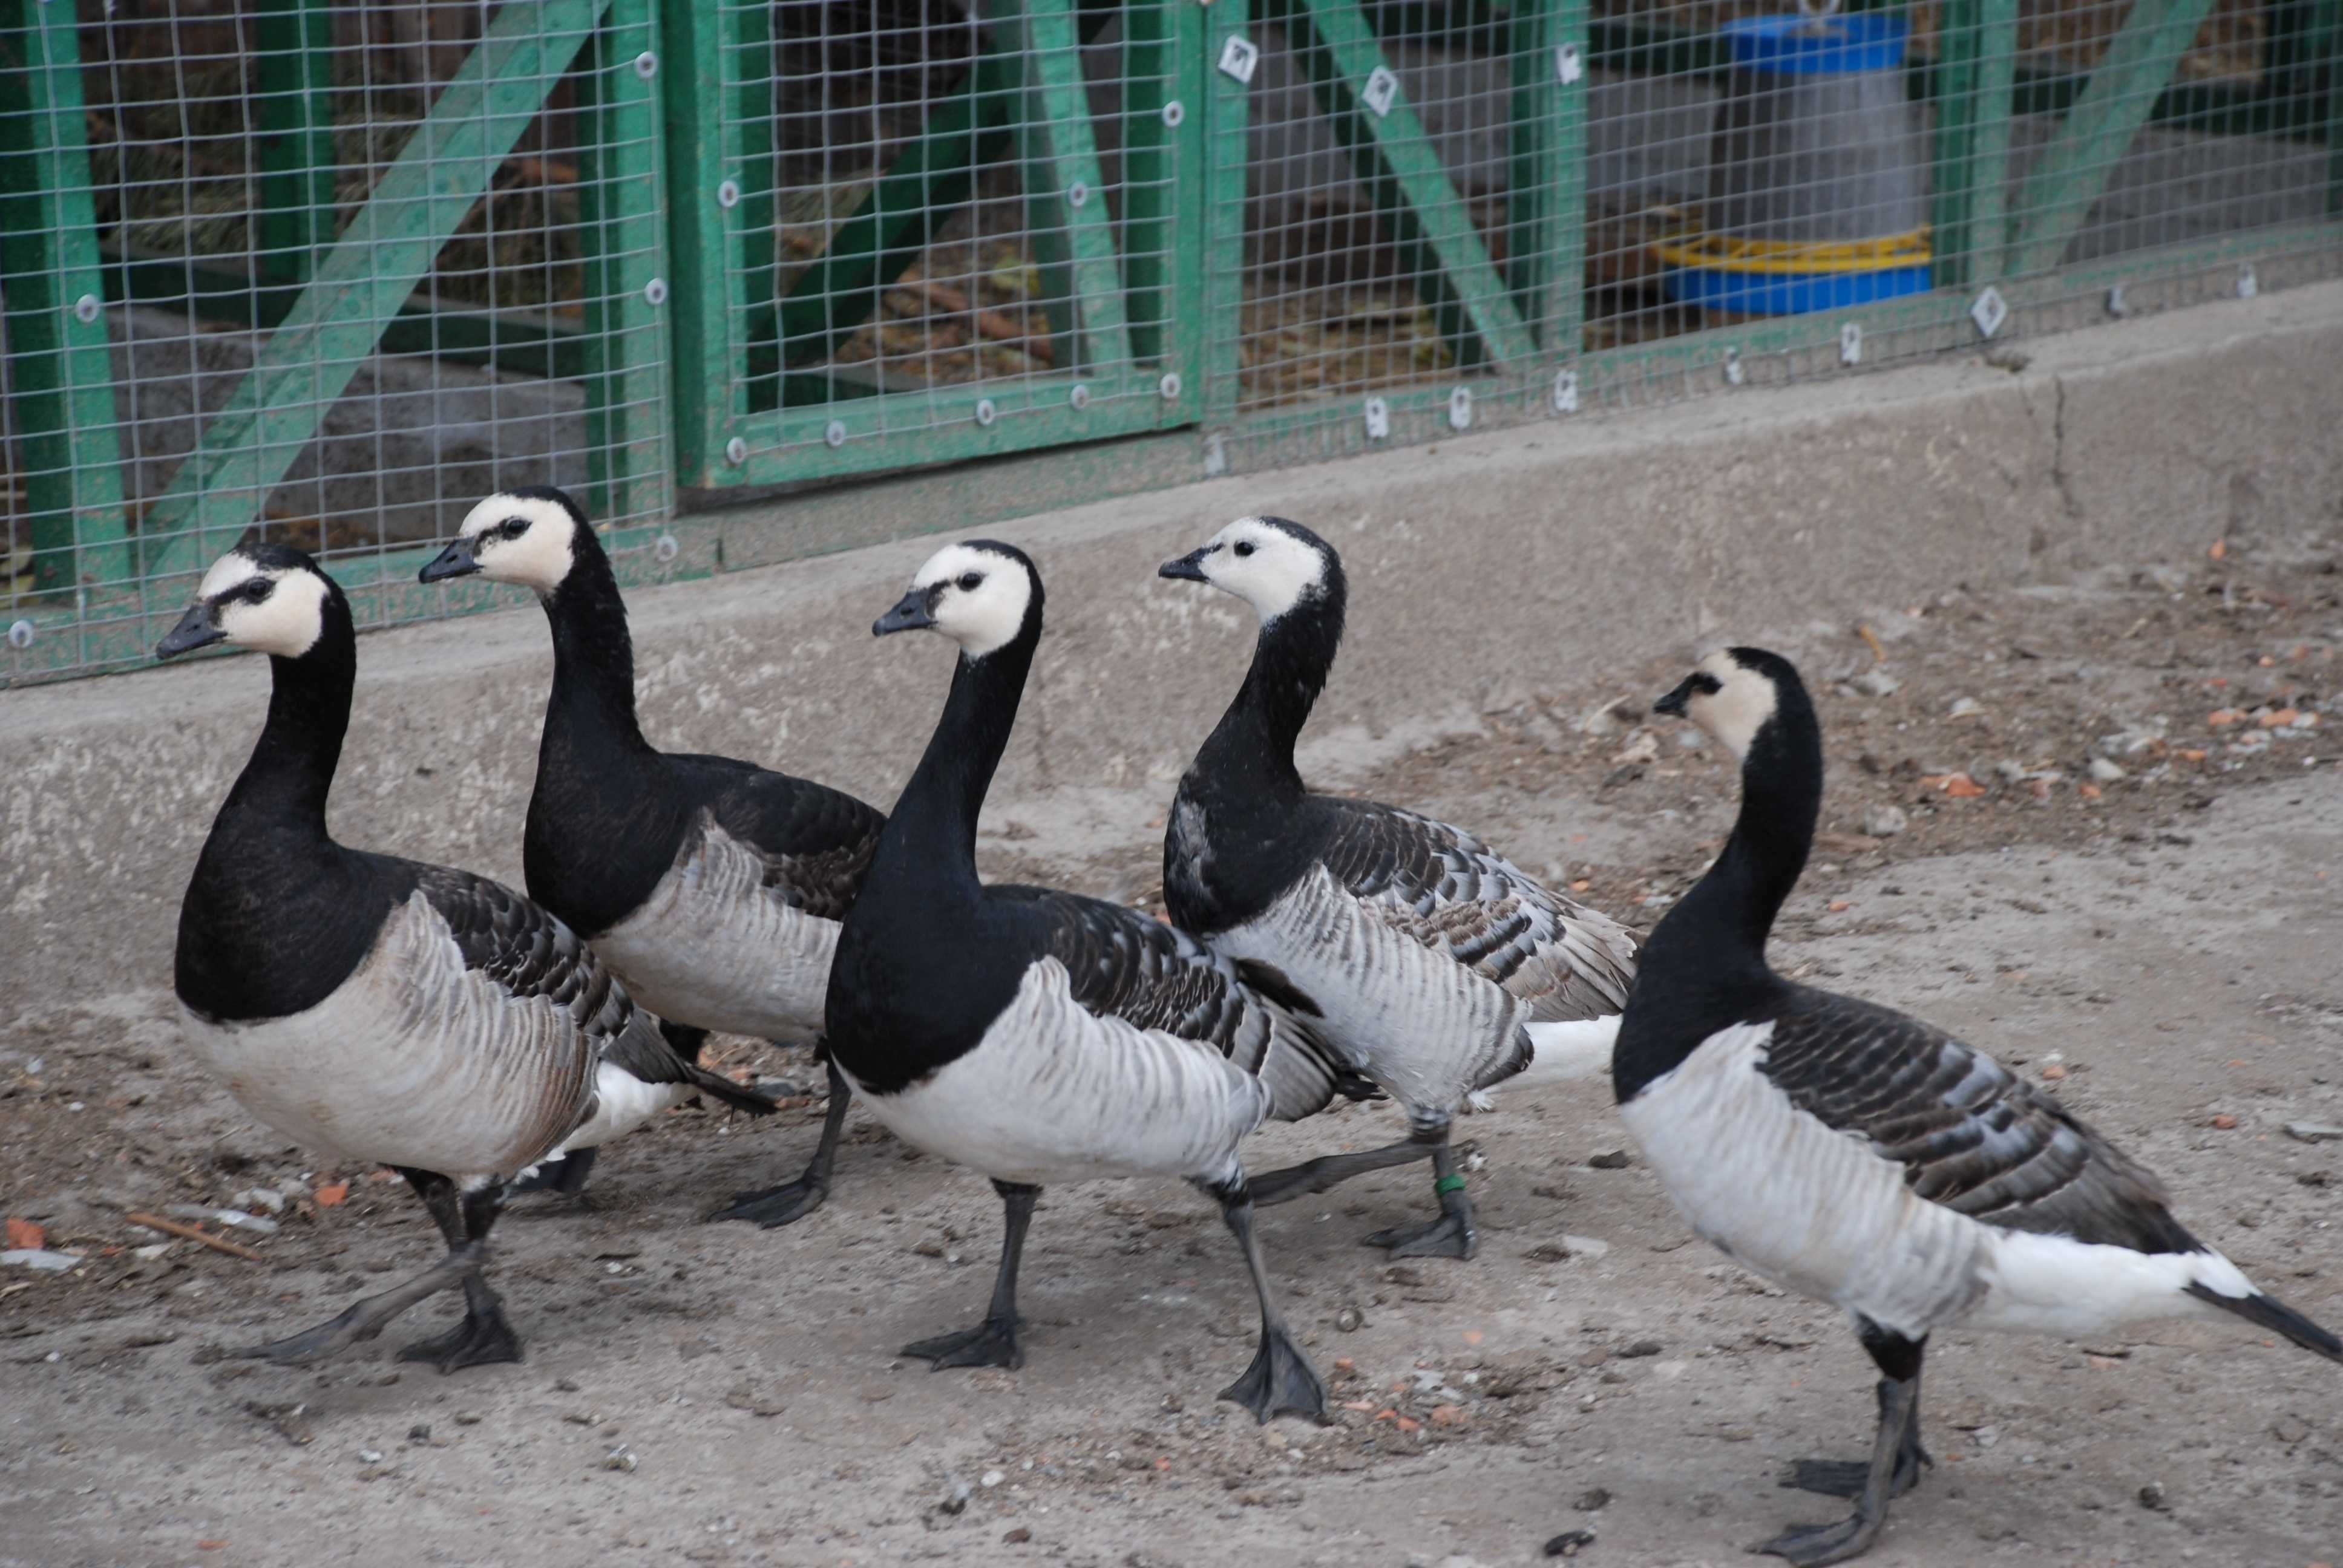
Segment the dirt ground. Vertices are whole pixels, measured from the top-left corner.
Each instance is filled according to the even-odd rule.
[[[1832,1313],[1765,1287],[1693,1239],[1627,1148],[1603,1082],[1522,1090],[1463,1125],[1484,1239],[1475,1261],[1392,1263],[1356,1238],[1430,1205],[1421,1170],[1370,1178],[1264,1217],[1271,1267],[1338,1403],[1335,1425],[1255,1424],[1212,1396],[1249,1358],[1253,1313],[1240,1264],[1210,1209],[1182,1188],[1130,1183],[1051,1191],[1026,1258],[1027,1367],[933,1375],[893,1348],[979,1314],[998,1243],[998,1205],[981,1181],[901,1149],[858,1116],[828,1208],[780,1232],[700,1222],[722,1194],[793,1171],[813,1142],[818,1102],[752,1127],[688,1109],[607,1151],[585,1209],[524,1200],[503,1225],[496,1279],[530,1349],[527,1364],[439,1375],[393,1357],[435,1310],[323,1370],[293,1372],[218,1359],[219,1349],[307,1325],[437,1251],[427,1221],[400,1187],[364,1171],[317,1171],[183,1063],[164,993],[139,990],[13,1025],[0,1046],[4,1206],[85,1260],[66,1275],[0,1270],[0,1565],[385,1564],[1059,1563],[1111,1568],[1531,1563],[1562,1532],[1592,1532],[1578,1560],[1625,1568],[1740,1562],[1749,1543],[1838,1506],[1775,1487],[1787,1459],[1860,1451],[1872,1417],[1870,1367]],[[2342,1145],[2290,1133],[2343,1124],[2342,545],[2312,530],[2036,588],[1947,593],[1845,625],[1745,629],[1802,659],[1832,739],[1825,839],[1776,937],[1783,969],[1916,1010],[2039,1077],[2167,1179],[2184,1219],[2298,1309],[2343,1327]],[[1938,1461],[1870,1561],[1917,1568],[1986,1563],[2296,1568],[2343,1560],[2343,1371],[2237,1326],[2167,1322],[2087,1344],[1946,1333],[1931,1353],[1925,1434]],[[1483,711],[1376,736],[1331,729],[1304,757],[1322,782],[1445,814],[1640,926],[1687,885],[1729,827],[1733,780],[1715,749],[1636,715],[1684,669],[1678,657],[1487,697]],[[986,820],[990,870],[1151,900],[1163,795],[1158,787],[1000,799]],[[131,1228],[120,1209],[225,1202],[256,1187],[291,1195],[256,1263]],[[1386,1137],[1388,1111],[1359,1108],[1261,1138],[1255,1167]],[[807,1061],[736,1045],[733,1060],[810,1081]]]

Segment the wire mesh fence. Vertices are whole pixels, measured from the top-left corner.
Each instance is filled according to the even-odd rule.
[[[644,297],[663,256],[657,109],[623,45],[649,45],[649,9],[632,25],[605,7],[530,0],[489,12],[467,5],[327,6],[313,0],[185,0],[75,10],[62,0],[6,0],[0,32],[0,301],[6,339],[5,584],[15,673],[103,667],[137,658],[147,622],[186,597],[190,578],[246,528],[322,553],[347,584],[395,583],[404,554],[441,535],[488,489],[527,481],[598,487],[616,521],[664,516],[664,335]],[[437,595],[377,590],[359,597],[361,614],[383,621],[428,611]]]
[[[411,585],[412,556],[490,487],[536,479],[582,489],[632,576],[711,568],[677,504],[1112,440],[1081,470],[1104,487],[1135,437],[1201,475],[1879,365],[2343,270],[2343,0],[1928,0],[1804,11],[1789,0],[0,0],[0,279],[6,358],[6,680],[129,664],[204,561],[249,525],[327,552],[375,621],[484,602]]]

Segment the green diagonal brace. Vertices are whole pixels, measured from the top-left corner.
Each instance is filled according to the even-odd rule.
[[[2134,0],[2133,9],[2026,180],[2006,272],[2021,277],[2056,266],[2138,129],[2145,124],[2211,7],[2213,0]]]
[[[1029,231],[1052,331],[1055,369],[1090,373],[1129,367],[1131,357],[1116,246],[1094,137],[1071,0],[987,0],[986,14],[995,34],[993,47],[1017,79],[1022,96],[1019,130]]]
[[[315,281],[261,349],[251,371],[209,423],[147,520],[142,535],[158,543],[145,565],[150,577],[190,569],[203,562],[208,540],[242,530],[314,437],[325,416],[371,356],[383,331],[484,192],[495,173],[594,32],[606,0],[506,0],[482,38],[317,271]]]
[[[1388,66],[1383,50],[1354,0],[1270,0],[1267,19],[1278,21],[1306,65],[1322,108],[1398,243],[1403,266],[1434,311],[1443,334],[1462,365],[1529,361],[1536,347],[1417,117],[1403,99],[1394,98],[1387,115],[1378,116],[1360,97],[1374,70]]]

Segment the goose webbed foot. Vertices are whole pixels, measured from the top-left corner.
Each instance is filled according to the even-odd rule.
[[[1322,1424],[1326,1421],[1326,1390],[1315,1369],[1282,1325],[1263,1330],[1255,1356],[1242,1375],[1218,1394],[1218,1398],[1242,1404],[1263,1425],[1280,1414],[1297,1414]]]
[[[1860,1469],[1861,1477],[1851,1489],[1855,1509],[1848,1518],[1827,1525],[1794,1526],[1754,1550],[1809,1568],[1845,1561],[1867,1552],[1885,1527],[1890,1500],[1916,1483],[1919,1467],[1928,1460],[1917,1439],[1917,1414],[1922,1341],[1908,1340],[1865,1321],[1862,1330],[1865,1345],[1886,1374],[1877,1386],[1879,1417],[1871,1460],[1859,1466],[1809,1461],[1794,1470],[1794,1483],[1821,1492],[1845,1478],[1843,1472]]]
[[[973,1328],[925,1340],[905,1346],[900,1354],[929,1361],[933,1371],[951,1367],[1001,1367],[1013,1370],[1022,1365],[1022,1352],[1015,1338],[1020,1321],[1014,1299],[1023,1242],[1041,1191],[1040,1186],[995,1181],[993,1184],[1004,1205],[1003,1245],[992,1295],[985,1318]]]
[[[233,1352],[240,1359],[265,1360],[282,1366],[298,1366],[324,1360],[356,1343],[376,1338],[387,1324],[412,1306],[432,1295],[477,1277],[485,1261],[485,1249],[468,1244],[451,1252],[433,1268],[384,1292],[361,1300],[329,1320],[294,1335]]]
[[[829,1079],[829,1095],[822,1132],[816,1151],[804,1172],[796,1180],[769,1189],[735,1191],[730,1204],[708,1216],[712,1221],[743,1221],[769,1229],[790,1224],[820,1208],[829,1195],[831,1172],[852,1092],[837,1065],[825,1058]]]
[[[1434,1150],[1435,1190],[1443,1210],[1440,1218],[1422,1226],[1390,1228],[1363,1238],[1363,1244],[1383,1248],[1395,1257],[1449,1257],[1463,1260],[1473,1258],[1478,1247],[1472,1204],[1465,1190],[1464,1178],[1455,1169],[1455,1156],[1444,1140]]]
[[[767,1189],[735,1191],[730,1204],[709,1216],[712,1221],[742,1221],[755,1223],[764,1228],[775,1228],[790,1223],[819,1209],[827,1199],[830,1183],[809,1173],[787,1183]]]
[[[1796,1460],[1779,1483],[1782,1487],[1852,1500],[1859,1497],[1869,1478],[1871,1467],[1869,1461]],[[1923,1468],[1933,1467],[1934,1460],[1919,1439],[1918,1400],[1916,1392],[1909,1402],[1890,1483],[1889,1498],[1901,1497],[1918,1484]],[[1883,1379],[1875,1391],[1883,1421],[1896,1397],[1893,1381]]]
[[[478,1274],[466,1281],[467,1312],[463,1321],[448,1332],[409,1344],[399,1352],[399,1360],[434,1363],[443,1375],[474,1365],[522,1362],[525,1358],[519,1338],[504,1317],[500,1302]]]
[[[1325,1387],[1303,1352],[1293,1342],[1272,1296],[1254,1227],[1254,1202],[1241,1168],[1223,1180],[1198,1181],[1199,1187],[1221,1204],[1224,1223],[1239,1246],[1257,1297],[1262,1328],[1256,1354],[1244,1373],[1217,1396],[1244,1406],[1263,1424],[1282,1413],[1298,1414],[1322,1425],[1327,1421]]]
[[[998,1367],[1014,1370],[1023,1364],[1022,1352],[1016,1340],[1017,1320],[999,1320],[989,1316],[975,1327],[913,1342],[902,1348],[900,1354],[928,1361],[935,1371],[956,1367]]]
[[[1867,1511],[1860,1507],[1855,1514],[1833,1525],[1795,1526],[1754,1549],[1756,1553],[1781,1557],[1801,1568],[1815,1568],[1852,1559],[1869,1550],[1885,1522],[1885,1503]]]
[[[561,1159],[539,1164],[533,1173],[508,1187],[508,1195],[548,1192],[576,1200],[580,1206],[586,1206],[583,1190],[599,1152],[592,1147],[571,1151]]]

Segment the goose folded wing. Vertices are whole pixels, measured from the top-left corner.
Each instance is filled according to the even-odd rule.
[[[1534,1004],[1531,1022],[1593,1019],[1622,1010],[1634,973],[1635,944],[1625,930],[1602,914],[1554,893],[1463,829],[1413,813],[1364,802],[1327,799],[1332,825],[1322,854],[1332,875],[1390,924]]]
[[[1091,1011],[1204,1044],[1262,1081],[1272,1092],[1273,1117],[1293,1121],[1323,1108],[1350,1077],[1310,1024],[1317,1005],[1272,969],[1231,960],[1173,928],[1123,906],[1046,889],[1001,887],[993,894],[1028,902],[1046,923],[1051,953],[1068,970],[1072,998]]]
[[[884,818],[880,812],[840,790],[727,759],[692,756],[674,759],[691,772],[701,788],[707,819],[758,857],[764,866],[763,885],[767,894],[790,908],[824,919],[842,920],[850,908],[875,851]]]
[[[1834,1129],[1867,1138],[1876,1152],[1903,1165],[1906,1186],[1916,1195],[1999,1228],[2048,1233],[2149,1252],[2194,1250],[2197,1243],[2172,1219],[2161,1183],[2048,1094],[1947,1033],[1888,1008],[1802,990],[1775,1021],[1763,1070],[1801,1109]]]

